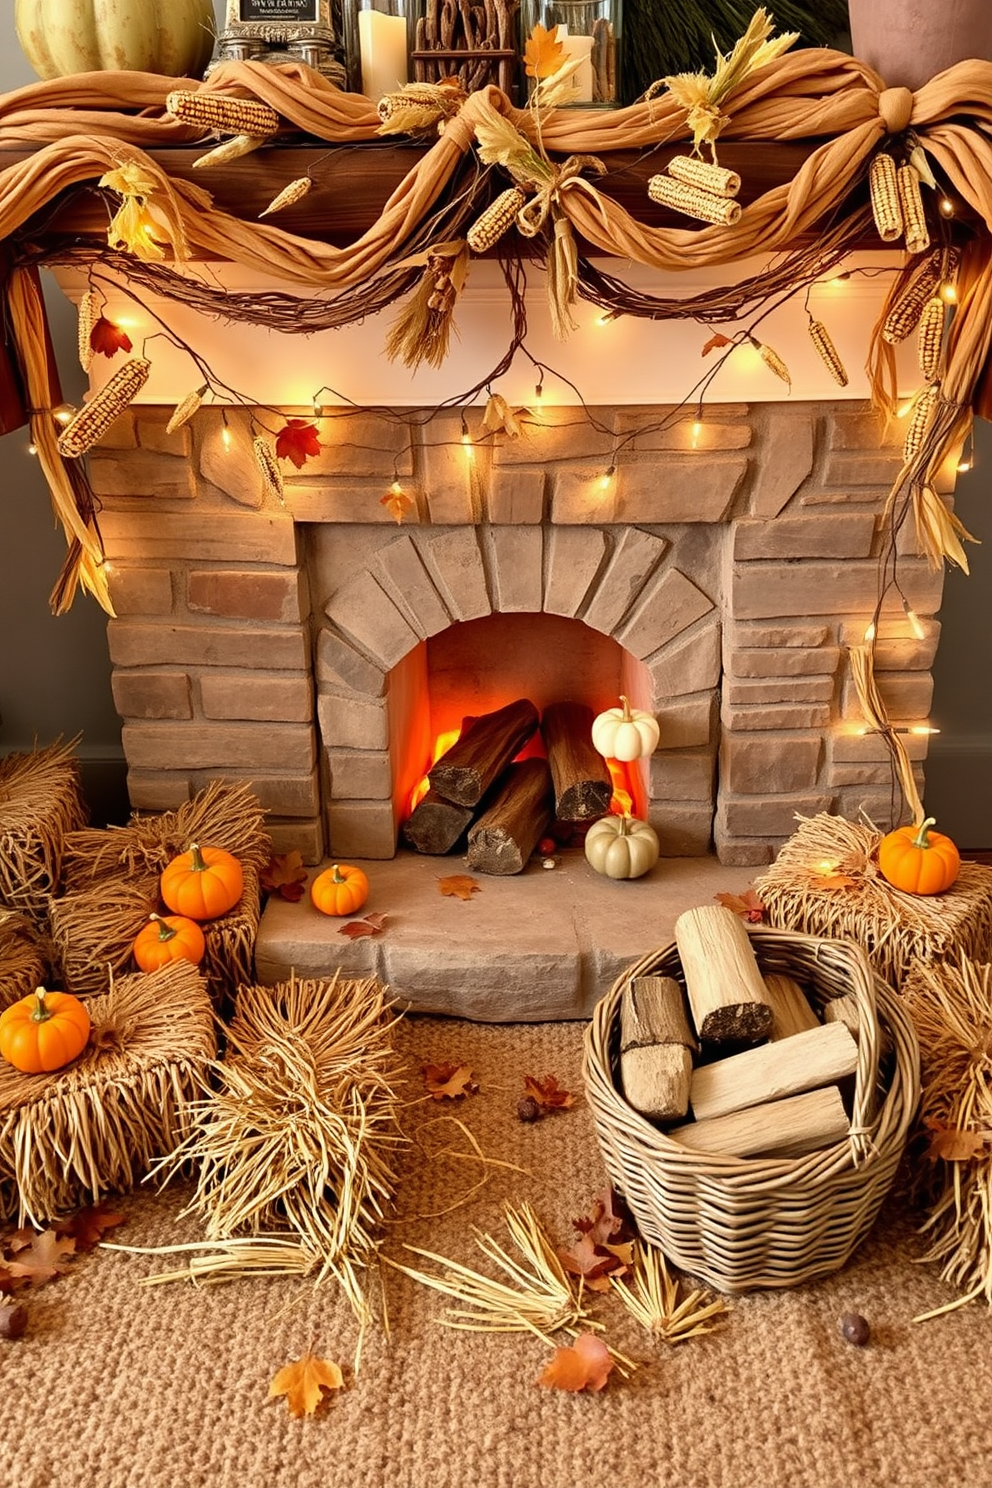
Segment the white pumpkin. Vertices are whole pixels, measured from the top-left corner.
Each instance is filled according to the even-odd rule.
[[[621,707],[609,709],[596,717],[592,726],[592,741],[597,751],[607,758],[628,762],[652,754],[658,746],[660,735],[659,725],[653,714],[630,707],[628,699],[622,694],[620,698]]]
[[[586,834],[585,853],[587,860],[596,872],[614,879],[630,879],[639,877],[648,872],[658,861],[660,852],[659,840],[654,830],[648,823],[630,816],[608,815],[594,822]]]
[[[171,77],[202,77],[214,47],[214,17],[212,0],[15,0],[15,27],[24,55],[40,78],[47,79],[90,71],[143,71]]]

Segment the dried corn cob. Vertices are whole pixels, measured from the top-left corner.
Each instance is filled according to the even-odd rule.
[[[893,158],[885,152],[879,152],[872,160],[869,173],[870,198],[876,229],[884,242],[896,241],[903,233],[903,219],[897,183],[897,170]]]
[[[84,371],[89,371],[95,354],[91,344],[91,335],[94,324],[99,317],[100,309],[99,299],[95,291],[88,289],[81,297],[78,309],[78,353],[80,363]]]
[[[782,359],[774,349],[766,344],[752,339],[752,342],[762,360],[771,371],[791,388],[791,375],[788,368]]]
[[[810,318],[809,323],[809,334],[819,356],[835,382],[841,387],[845,387],[850,379],[829,333],[826,328],[820,321]]]
[[[476,253],[482,253],[498,241],[513,223],[519,210],[526,202],[526,194],[520,187],[514,186],[503,191],[483,212],[466,234],[466,240],[470,249]]]
[[[193,416],[199,408],[208,390],[208,384],[204,384],[199,388],[187,394],[175,408],[166,426],[166,432],[171,433],[185,425]]]
[[[672,209],[706,222],[732,226],[739,220],[742,209],[738,203],[728,198],[718,196],[665,175],[655,175],[648,181],[648,195],[652,200]]]
[[[242,134],[226,140],[194,161],[192,167],[196,169],[224,164],[253,151],[268,142],[266,137]]]
[[[913,276],[907,279],[901,287],[895,286],[887,314],[881,332],[882,339],[890,344],[897,344],[903,341],[918,325],[923,308],[941,281],[944,269],[944,254],[936,249],[924,262]]]
[[[668,171],[670,176],[685,183],[721,197],[736,197],[741,187],[741,178],[738,173],[692,156],[676,156],[669,162]]]
[[[253,440],[252,447],[255,460],[266,484],[280,502],[284,504],[284,483],[276,455],[264,436],[258,435]]]
[[[926,302],[919,322],[918,333],[918,357],[920,369],[924,377],[930,382],[935,377],[940,360],[946,320],[946,306],[941,294],[935,294]]]
[[[231,98],[202,90],[194,91],[177,90],[169,93],[166,99],[166,110],[180,121],[217,133],[267,138],[277,133],[280,125],[279,115],[269,105],[253,99]]]
[[[926,220],[920,186],[920,179],[915,169],[910,165],[902,165],[897,172],[897,188],[905,235],[905,245],[908,252],[914,255],[924,251],[930,246],[930,234]]]
[[[59,436],[57,443],[60,454],[68,459],[82,455],[96,443],[131,402],[146,382],[151,369],[150,361],[142,358],[132,358],[125,363],[87,404],[77,412]]]
[[[308,176],[303,176],[292,181],[280,191],[258,217],[262,218],[277,212],[299,200],[309,192],[313,184],[312,178]]]
[[[904,443],[903,456],[905,462],[909,462],[917,456],[922,448],[927,428],[937,400],[939,386],[936,382],[930,384],[920,395],[915,403]]]
[[[446,110],[433,100],[413,98],[401,92],[384,95],[377,104],[377,111],[382,126],[378,132],[383,134],[394,133],[419,134],[435,130],[440,120],[446,117]]]

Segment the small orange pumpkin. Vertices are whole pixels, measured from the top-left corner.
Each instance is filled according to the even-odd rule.
[[[930,831],[936,819],[928,817],[920,824],[900,827],[882,837],[878,850],[879,867],[883,877],[894,887],[905,892],[923,895],[938,894],[954,884],[960,869],[960,854],[954,842],[944,834]]]
[[[369,891],[369,884],[365,873],[358,867],[346,864],[335,864],[332,868],[325,870],[313,882],[310,890],[312,902],[319,911],[330,916],[343,916],[352,914],[365,904]]]
[[[132,946],[132,954],[140,970],[147,974],[180,960],[186,960],[197,966],[205,954],[205,939],[198,923],[191,919],[176,915],[164,917],[151,913],[148,924],[137,934]]]
[[[38,987],[35,992],[6,1008],[0,1016],[0,1055],[22,1073],[38,1073],[55,1071],[71,1063],[86,1047],[90,1031],[90,1018],[84,1004],[73,995]]]
[[[177,915],[196,920],[210,920],[225,914],[237,904],[243,892],[243,872],[238,859],[224,849],[192,843],[189,850],[172,860],[161,873],[160,892],[166,906]]]

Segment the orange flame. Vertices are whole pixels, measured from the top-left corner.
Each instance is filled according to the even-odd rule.
[[[609,806],[610,813],[621,816],[633,814],[634,799],[633,794],[633,783],[626,763],[607,757],[606,762],[613,785],[613,793]]]
[[[431,759],[431,767],[457,741],[461,733],[460,727],[438,734],[434,744]],[[412,792],[410,799],[409,815],[426,794],[430,785],[426,772]]]

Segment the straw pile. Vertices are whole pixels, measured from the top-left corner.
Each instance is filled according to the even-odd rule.
[[[799,817],[799,828],[783,846],[775,862],[754,882],[754,890],[764,905],[768,922],[774,927],[830,938],[848,938],[861,945],[880,974],[898,988],[915,960],[935,962],[963,954],[979,960],[992,958],[992,868],[965,862],[953,887],[936,896],[916,896],[896,890],[881,877],[875,854],[883,833],[871,825],[823,813],[810,818]]]
[[[14,911],[0,911],[0,1011],[32,993],[36,987],[45,983],[47,975],[47,960],[39,932],[27,916]]]
[[[243,1236],[258,1237],[260,1247],[289,1235],[303,1252],[319,1256],[319,1281],[331,1275],[341,1284],[357,1317],[364,1323],[373,1315],[359,1275],[378,1255],[378,1229],[394,1190],[393,1151],[403,1139],[398,1126],[397,1063],[390,1036],[395,1020],[384,990],[375,979],[343,980],[336,976],[330,981],[291,980],[273,987],[241,986],[225,1059],[214,1066],[215,1090],[196,1106],[194,1128],[160,1170],[168,1177],[181,1165],[192,1163],[198,1174],[195,1194],[186,1211],[204,1219],[207,1241],[234,1241]]]
[[[82,794],[78,763],[72,753],[75,741],[64,746],[61,741],[29,753],[15,753],[0,759],[0,905],[20,910],[38,920],[45,920],[49,896],[57,891],[61,877],[65,835],[85,827],[87,813]]]
[[[919,1121],[929,1150],[920,1171],[919,1187],[926,1199],[928,1216],[921,1230],[930,1243],[923,1260],[941,1265],[941,1276],[963,1294],[943,1312],[983,1297],[992,1306],[992,966],[962,958],[959,964],[915,965],[905,983],[903,996],[917,1031],[922,1051],[922,1095]]]
[[[189,1131],[191,1103],[206,1091],[209,1065],[216,1053],[213,1015],[204,979],[189,963],[180,962],[151,975],[126,976],[88,1004],[93,1029],[86,1050],[69,1066],[55,1073],[27,1075],[0,1061],[0,1212],[37,1225],[83,1202],[97,1202],[109,1192],[129,1189],[158,1160],[170,1153]]]

